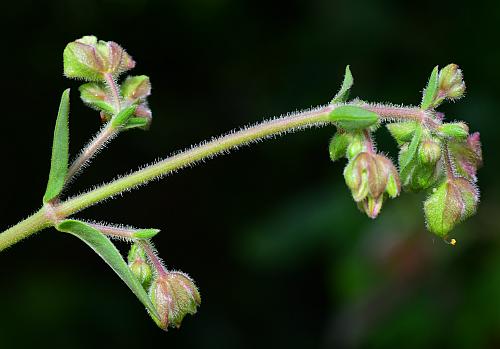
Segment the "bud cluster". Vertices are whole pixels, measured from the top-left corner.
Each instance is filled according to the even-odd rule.
[[[179,328],[183,319],[187,314],[195,314],[201,302],[200,294],[193,280],[186,274],[179,271],[170,271],[166,269],[158,258],[150,243],[145,240],[139,240],[139,242],[134,243],[131,248],[128,255],[128,260],[129,268],[148,293],[149,297],[159,316],[159,324],[162,329],[167,330],[169,326]]]
[[[445,114],[434,111],[444,100],[454,100],[463,96],[465,87],[461,70],[453,63],[441,69],[434,68],[424,91],[420,108],[420,114],[409,118],[399,117],[389,114],[387,128],[400,147],[397,170],[391,160],[375,151],[371,133],[380,123],[376,108],[370,108],[370,105],[357,102],[353,105],[334,105],[339,102],[346,102],[345,98],[340,100],[336,96],[332,102],[333,110],[330,114],[330,118],[339,129],[330,142],[329,150],[332,161],[336,161],[343,157],[349,159],[344,171],[345,182],[351,191],[354,200],[369,217],[375,218],[380,212],[384,199],[396,197],[402,188],[407,191],[416,192],[429,189],[430,195],[423,205],[428,229],[435,234],[444,238],[461,221],[471,216],[476,210],[479,198],[476,173],[478,168],[482,163],[482,157],[479,133],[469,134],[469,127],[463,122],[443,122]],[[348,96],[353,79],[350,70],[346,69],[346,77],[341,91],[343,96]],[[346,79],[350,82],[346,89]]]
[[[151,123],[152,115],[146,100],[151,93],[151,86],[149,78],[144,75],[127,77],[121,86],[117,85],[117,79],[123,73],[135,67],[135,62],[131,57],[120,45],[112,41],[106,42],[98,39],[94,36],[86,36],[67,45],[64,51],[64,72],[67,77],[90,81],[80,86],[80,95],[84,103],[100,112],[102,122],[108,122],[126,108],[134,107],[133,113],[118,126],[123,129],[129,129],[136,128],[147,129]]]

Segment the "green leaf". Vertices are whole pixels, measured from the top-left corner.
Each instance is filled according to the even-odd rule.
[[[111,241],[104,235],[100,232],[84,222],[73,220],[64,220],[56,226],[57,230],[71,234],[79,238],[94,250],[118,275],[138,298],[146,308],[154,321],[160,326],[160,321],[156,310],[144,288],[139,281],[133,274],[119,252]]]
[[[341,133],[337,132],[332,138],[329,145],[329,152],[331,160],[335,161],[345,156],[346,156],[346,151],[352,137],[346,133]]]
[[[349,65],[347,65],[345,69],[345,73],[344,78],[342,85],[340,89],[333,99],[332,98],[331,103],[339,103],[346,102],[349,96],[350,90],[353,84],[353,77],[351,73]]]
[[[405,122],[400,122],[390,123],[386,125],[387,128],[393,137],[397,142],[400,145],[406,142],[411,142],[416,126],[417,128],[417,123],[414,121],[407,121]]]
[[[126,124],[125,123],[124,129],[143,128],[147,128],[149,124],[149,120],[147,118],[141,117],[131,117]]]
[[[133,237],[139,239],[148,239],[152,238],[160,232],[160,230],[158,229],[142,229],[138,230],[133,233]]]
[[[405,183],[411,168],[415,161],[417,161],[417,151],[421,141],[422,133],[422,129],[421,125],[417,125],[414,132],[413,137],[406,151],[401,153],[399,160],[400,170],[400,175],[403,183]]]
[[[113,118],[111,121],[111,126],[116,128],[125,125],[132,116],[134,113],[137,107],[137,105],[132,105],[122,110],[115,116]]]
[[[361,107],[355,106],[345,105],[347,106],[340,106],[331,111],[329,115],[330,120],[343,129],[348,130],[355,130],[364,129],[368,127],[373,125],[378,122],[379,118],[377,114]]]
[[[43,197],[43,202],[46,203],[58,196],[62,190],[64,186],[68,168],[69,154],[69,127],[68,123],[69,117],[69,97],[70,89],[66,89],[62,94],[56,122],[53,141],[51,163],[48,182],[45,193]]]
[[[436,99],[438,93],[439,87],[439,82],[438,65],[433,70],[429,79],[427,86],[424,91],[421,105],[421,109],[426,110],[432,107],[435,107],[434,103]]]

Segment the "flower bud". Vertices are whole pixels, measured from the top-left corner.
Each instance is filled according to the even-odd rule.
[[[165,331],[169,327],[179,327],[183,319],[186,314],[195,314],[198,306],[201,302],[200,294],[191,278],[187,275],[181,272],[172,271],[174,272],[168,272],[164,275],[160,275],[153,283],[150,289],[150,298],[160,317],[161,326]]]
[[[143,100],[151,94],[151,85],[149,77],[143,75],[139,76],[130,76],[126,78],[121,87],[121,94],[125,100],[133,103],[139,100]]]
[[[462,72],[456,64],[450,64],[440,70],[439,77],[439,94],[445,98],[450,99],[456,99],[460,98],[464,95],[465,91],[465,84],[463,81],[463,77]]]
[[[80,95],[83,102],[87,105],[97,110],[102,112],[109,117],[110,115],[114,115],[116,112],[113,101],[106,88],[104,84],[100,83],[85,83],[79,87]]]
[[[401,169],[401,181],[405,190],[416,192],[426,189],[434,185],[439,176],[441,166],[439,160],[441,157],[441,149],[439,140],[432,138],[428,135],[423,141],[415,144],[413,156],[410,156],[410,148],[407,142],[401,147],[399,155],[399,162],[402,163],[403,159],[409,159],[404,171]]]
[[[128,265],[131,271],[136,277],[145,289],[148,289],[151,283],[152,277],[152,270],[150,266],[147,261],[146,253],[139,244],[133,244],[129,252],[128,257]]]
[[[441,147],[439,142],[434,139],[430,138],[423,141],[420,145],[418,152],[419,160],[422,164],[427,165],[434,165],[440,159],[441,155]]]
[[[135,63],[129,55],[117,44],[113,42],[98,41],[95,36],[86,36],[68,44],[65,49],[63,54],[64,62],[64,74],[70,78],[77,78],[92,81],[104,81],[106,73],[116,77],[121,73],[134,67]]]
[[[436,188],[433,189],[433,192],[424,203],[424,211],[428,229],[433,233],[441,237],[445,238],[450,231],[461,221],[469,217],[475,213],[479,199],[479,191],[474,185],[464,178],[454,177],[446,180]]]
[[[361,132],[356,132],[352,133],[348,133],[351,135],[349,145],[347,146],[346,155],[348,159],[352,159],[358,155],[360,153],[367,150],[365,142],[365,138]]]
[[[445,137],[457,140],[464,140],[468,136],[469,130],[468,125],[463,122],[456,122],[454,123],[445,123],[439,126],[438,128],[438,132],[439,132]]]
[[[459,175],[475,182],[477,180],[476,175],[477,170],[482,164],[482,154],[480,136],[477,131],[469,136],[465,142],[460,142],[454,141],[448,143],[449,151],[455,166],[455,169]]]
[[[398,172],[390,160],[384,156],[367,152],[362,152],[349,162],[344,171],[344,175],[347,186],[350,188],[354,200],[359,203],[361,208],[364,209],[369,217],[374,218],[379,214],[384,198],[384,194],[388,194],[391,198],[398,195],[400,191],[400,186]]]

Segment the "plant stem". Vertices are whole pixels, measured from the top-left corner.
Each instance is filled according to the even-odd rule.
[[[116,227],[110,226],[94,223],[88,223],[87,221],[87,224],[103,233],[104,234],[110,237],[123,239],[131,241],[134,239],[133,234],[134,230],[127,228]]]
[[[445,166],[447,177],[449,179],[453,179],[455,176],[452,163],[449,152],[448,144],[446,141],[443,147],[444,166]]]
[[[118,131],[116,128],[111,127],[111,124],[108,122],[101,130],[92,140],[82,151],[78,157],[74,160],[69,169],[67,174],[66,181],[67,185],[81,169],[84,165],[88,163],[92,158],[103,146],[117,135]]]
[[[121,108],[121,100],[119,90],[117,85],[112,75],[108,73],[104,75],[106,83],[112,95],[115,106],[115,112],[116,114],[120,112]]]
[[[264,122],[255,126],[247,128],[200,145],[171,157],[102,186],[91,191],[70,199],[60,204],[57,209],[59,215],[69,216],[85,208],[122,192],[129,190],[154,179],[190,165],[208,157],[216,155],[263,138],[312,126],[320,126],[328,123],[328,115],[334,107],[330,105],[295,115],[280,118]]]
[[[156,272],[158,276],[162,277],[166,275],[167,271],[165,267],[162,262],[157,255],[157,254],[156,250],[150,240],[138,240],[137,243],[142,247],[146,254],[149,260],[154,267]]]
[[[6,230],[0,234],[0,251],[1,251],[16,243],[25,238],[41,230],[52,225],[51,220],[45,213],[45,210],[42,208],[37,212],[17,224]]]
[[[315,126],[322,126],[330,124],[329,113],[339,105],[331,104],[292,115],[266,121],[261,123],[201,144],[190,149],[134,172],[130,174],[63,202],[54,204],[51,208],[50,214],[46,214],[44,207],[36,213],[0,234],[0,251],[8,247],[40,230],[55,224],[56,220],[60,220],[99,202],[118,194],[135,188],[152,180],[216,155],[225,153],[240,146],[249,144],[266,138]],[[380,104],[368,104],[363,107],[375,112],[383,119],[394,118],[404,120],[421,120],[423,113],[419,108],[412,108],[388,106]],[[116,134],[115,130],[105,127],[91,143],[70,168],[68,178],[72,177],[104,144]]]

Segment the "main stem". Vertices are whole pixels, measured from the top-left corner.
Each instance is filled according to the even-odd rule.
[[[265,138],[314,126],[322,126],[330,123],[328,114],[339,105],[332,104],[293,115],[266,121],[261,123],[224,136],[202,144],[168,158],[87,192],[50,207],[43,207],[36,213],[0,234],[0,251],[1,251],[40,230],[53,225],[58,221],[99,202],[118,194],[132,189],[149,181],[213,156]],[[390,107],[382,105],[370,105],[370,109],[377,113],[382,118],[396,118],[406,120],[414,120],[422,117],[422,111],[416,108]]]
[[[53,207],[53,212],[49,215],[44,207],[36,213],[0,234],[0,251],[5,249],[23,239],[44,228],[54,225],[54,215],[58,219],[63,219],[83,209],[122,192],[126,191],[164,175],[193,164],[205,158],[213,156],[252,142],[271,136],[294,131],[312,126],[321,126],[328,123],[328,116],[334,105],[318,108],[295,115],[280,118],[263,122],[259,124],[227,135],[202,144],[137,171],[131,174],[106,184],[93,190],[70,199]]]

